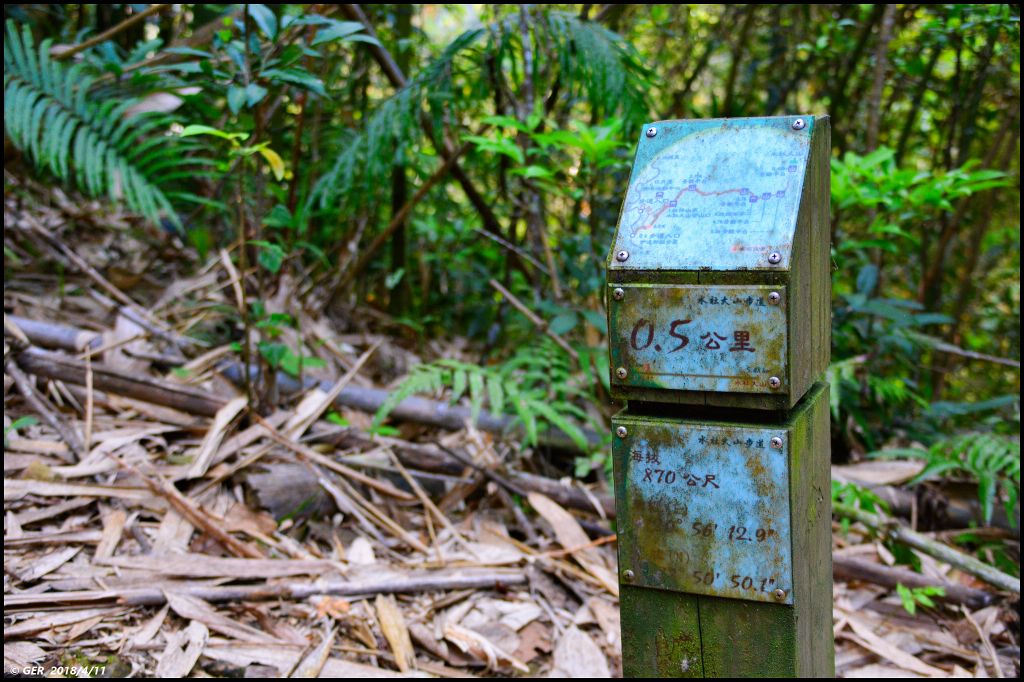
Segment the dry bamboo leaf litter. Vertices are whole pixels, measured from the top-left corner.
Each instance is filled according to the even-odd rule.
[[[607,491],[571,486],[529,470],[521,452],[476,429],[369,437],[369,417],[330,399],[354,387],[369,391],[418,359],[384,334],[339,334],[326,317],[302,325],[324,347],[307,349],[326,363],[298,400],[283,397],[259,422],[223,374],[236,355],[224,341],[182,351],[171,341],[216,320],[218,307],[232,304],[240,273],[218,260],[195,276],[173,278],[149,303],[141,292],[89,291],[95,279],[71,270],[68,278],[79,287],[61,301],[38,290],[5,289],[5,310],[70,332],[68,349],[48,348],[65,378],[30,377],[68,433],[81,434],[83,458],[72,461],[75,446],[45,422],[12,433],[5,449],[5,665],[55,664],[72,656],[140,676],[260,674],[327,677],[419,675],[606,675],[620,672],[615,543],[587,532],[613,511]],[[911,616],[882,588],[852,577],[836,583],[837,672],[842,676],[1013,676],[1019,672],[1016,631],[1005,626],[1006,603],[963,611],[949,606]],[[915,464],[844,467],[835,476],[893,488],[916,474]],[[873,541],[839,539],[839,554],[868,562],[885,572],[894,557]],[[936,560],[921,556],[925,577],[982,590]],[[284,283],[271,305],[297,319],[309,319],[295,304],[294,283]],[[5,418],[32,413],[12,381],[5,375]],[[59,203],[32,220],[57,237],[65,218]],[[103,347],[88,358],[92,392],[70,380],[84,372],[82,349],[97,338]],[[79,254],[97,274],[104,269],[101,248]],[[461,357],[459,348],[434,345],[431,355]]]

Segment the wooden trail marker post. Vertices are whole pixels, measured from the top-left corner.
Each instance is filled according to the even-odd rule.
[[[640,677],[833,676],[830,457],[828,386],[822,380],[830,350],[829,193],[830,134],[828,117],[785,117],[657,122],[644,127],[608,263],[608,311],[612,395],[629,403],[612,421],[624,675]]]

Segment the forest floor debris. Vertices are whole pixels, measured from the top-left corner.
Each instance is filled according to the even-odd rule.
[[[585,485],[565,477],[541,454],[477,428],[472,422],[408,424],[371,434],[370,415],[335,402],[346,386],[370,391],[400,377],[424,352],[441,358],[460,351],[435,342],[414,352],[377,332],[334,333],[332,320],[310,319],[287,281],[266,306],[297,321],[280,332],[288,344],[318,361],[301,371],[308,385],[294,395],[264,384],[257,411],[223,370],[238,352],[212,332],[233,304],[232,273],[219,256],[193,274],[170,258],[159,268],[121,256],[153,252],[168,237],[129,229],[132,219],[73,203],[55,189],[49,207],[27,210],[15,199],[5,198],[5,247],[26,262],[43,255],[67,266],[61,277],[45,270],[5,282],[4,669],[95,664],[111,675],[299,676],[303,677],[537,675],[598,677],[622,674],[611,497],[602,480]],[[1014,676],[1019,674],[1019,616],[1005,595],[919,551],[909,550],[924,576],[912,585],[889,549],[861,524],[835,528],[834,628],[839,676]],[[896,585],[923,591],[930,581],[949,586],[945,601],[910,614]],[[72,251],[67,223],[101,221],[102,229],[76,229]],[[199,330],[210,342],[183,342]]]

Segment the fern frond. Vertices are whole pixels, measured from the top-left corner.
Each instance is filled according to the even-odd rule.
[[[130,208],[156,224],[163,216],[175,222],[177,218],[163,187],[184,174],[182,165],[194,163],[184,155],[194,145],[160,134],[171,125],[169,117],[154,113],[125,115],[134,99],[112,99],[96,102],[89,97],[94,81],[83,64],[69,66],[50,58],[51,40],[36,46],[28,26],[20,28],[10,19],[6,24],[4,51],[4,94],[5,132],[15,146],[39,168],[50,172],[62,181],[72,182],[85,193],[123,201]]]
[[[572,375],[572,368],[564,351],[545,337],[537,345],[521,348],[512,358],[493,368],[446,359],[417,366],[381,406],[374,419],[374,427],[378,426],[399,403],[414,394],[434,392],[449,388],[450,402],[454,403],[468,394],[472,421],[476,420],[486,405],[494,415],[509,412],[516,417],[525,441],[536,446],[541,429],[550,426],[561,430],[582,450],[588,450],[590,445],[584,431],[576,422],[592,422],[585,411],[571,401],[581,393],[569,385]]]
[[[1011,521],[1016,516],[1013,512],[1019,498],[1020,484],[1020,443],[1007,437],[991,433],[969,433],[938,441],[926,450],[917,448],[884,450],[870,455],[874,457],[905,457],[926,460],[925,468],[907,484],[912,485],[937,478],[942,475],[960,473],[968,476],[979,484],[979,501],[985,523],[990,522],[996,500],[1001,497]]]
[[[367,198],[377,196],[383,187],[387,187],[394,161],[402,156],[420,134],[420,117],[424,104],[428,104],[430,113],[435,116],[440,131],[440,115],[453,99],[451,80],[454,61],[482,35],[482,29],[474,29],[461,34],[432,62],[404,87],[380,105],[369,118],[364,129],[351,140],[347,140],[329,172],[323,176],[312,194],[312,198],[319,198],[321,209],[339,200],[365,202]]]
[[[633,124],[642,123],[649,115],[646,95],[648,75],[636,50],[617,34],[596,22],[581,20],[574,12],[550,11],[542,28],[546,31],[547,42],[555,52],[561,71],[569,86],[569,90],[586,99],[600,116],[609,116],[617,112]]]
[[[399,387],[394,390],[381,405],[374,417],[373,424],[374,429],[378,428],[386,418],[401,402],[415,394],[440,390],[445,382],[445,374],[450,371],[436,365],[425,364],[415,368]]]

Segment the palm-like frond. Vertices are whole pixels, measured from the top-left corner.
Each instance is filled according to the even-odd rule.
[[[561,72],[570,90],[578,97],[586,99],[594,108],[598,116],[610,116],[618,113],[630,124],[645,121],[649,113],[645,95],[646,85],[649,75],[634,48],[617,34],[596,22],[582,20],[572,12],[552,11],[546,14],[546,21],[537,27],[546,33],[546,42],[557,58]]]
[[[136,101],[129,99],[107,99],[98,103],[89,96],[94,80],[83,64],[69,66],[50,57],[50,40],[35,46],[30,30],[9,20],[6,25],[4,49],[4,90],[5,132],[14,144],[38,167],[49,171],[63,181],[73,182],[79,189],[92,196],[106,195],[115,200],[123,200],[128,207],[156,223],[162,216],[177,221],[164,185],[182,176],[182,164],[202,162],[186,159],[185,153],[192,145],[164,134],[172,121],[165,115],[148,113],[129,115],[128,110]]]
[[[330,170],[320,181],[314,194],[324,206],[344,196],[351,201],[365,202],[368,196],[375,196],[382,188],[387,187],[394,162],[420,133],[420,116],[425,103],[430,106],[428,114],[435,117],[436,128],[440,130],[440,114],[452,98],[451,75],[454,60],[477,40],[484,31],[477,29],[462,33],[432,62],[404,87],[380,105],[369,118],[364,129],[356,136],[349,139]]]
[[[1020,492],[1020,442],[998,434],[988,433],[969,433],[938,441],[927,450],[915,448],[887,449],[872,454],[876,457],[898,457],[923,458],[926,462],[925,468],[911,481],[911,485],[952,473],[963,473],[973,478],[978,484],[979,501],[985,523],[990,523],[995,501],[1001,497],[1004,503],[1008,518],[1013,519]]]
[[[562,431],[584,452],[592,448],[587,436],[576,422],[590,422],[590,417],[571,401],[583,393],[574,386],[572,368],[568,355],[547,338],[536,344],[522,349],[507,361],[493,368],[447,359],[417,366],[388,397],[378,410],[374,423],[375,428],[405,399],[418,393],[436,393],[450,388],[449,400],[453,404],[465,396],[469,399],[472,420],[476,420],[486,404],[495,415],[510,412],[516,417],[526,442],[536,446],[541,429],[550,426]]]

